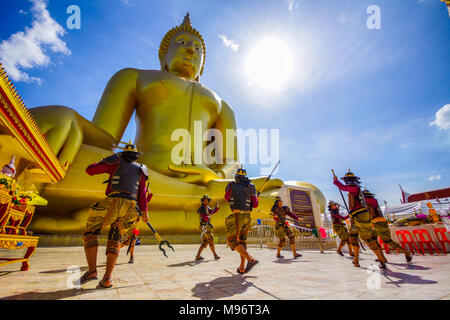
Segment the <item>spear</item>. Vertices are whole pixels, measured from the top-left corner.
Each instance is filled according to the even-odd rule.
[[[265,186],[270,179],[272,175],[273,174],[280,163],[280,161],[278,161],[275,166],[271,173],[270,174],[266,179],[260,189],[257,194],[257,197],[259,197]]]

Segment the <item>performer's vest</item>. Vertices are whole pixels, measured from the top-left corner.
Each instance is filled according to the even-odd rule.
[[[285,224],[286,220],[286,206],[281,207],[283,208],[276,207],[272,208],[272,212],[273,212],[277,215],[278,219],[277,223]]]
[[[227,188],[231,188],[230,205],[231,210],[251,211],[251,195],[248,191],[252,186],[252,184],[248,185],[241,184],[233,182],[231,182]]]
[[[378,204],[377,204],[376,208],[373,207],[369,204],[367,204],[367,208],[371,216],[371,218],[372,220],[378,218],[383,218],[383,216],[380,208]]]
[[[117,193],[126,193],[136,197],[138,192],[141,177],[141,173],[148,177],[148,170],[145,165],[134,162],[130,162],[118,157],[119,165],[115,172],[110,177],[109,183],[111,188],[112,192]],[[108,158],[105,160],[109,160]]]
[[[355,196],[349,192],[348,193],[349,207],[350,211],[350,215],[355,215],[364,211],[366,211],[366,209],[364,205],[365,204],[362,200],[360,196],[361,192],[360,191],[358,196]]]
[[[211,214],[209,213],[213,210],[208,206],[206,206],[202,205],[198,210],[197,212],[200,214],[200,224],[209,224],[211,218]],[[203,220],[204,217],[207,218],[207,221]]]
[[[333,210],[331,211],[330,212],[332,219],[333,226],[334,225],[343,225],[343,222],[338,217],[342,215],[340,215],[338,210]]]

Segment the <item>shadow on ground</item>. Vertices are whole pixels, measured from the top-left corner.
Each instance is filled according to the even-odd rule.
[[[306,260],[305,260],[293,259],[279,258],[275,260],[273,260],[274,263],[283,264],[289,264],[297,262],[310,262]]]
[[[382,275],[390,281],[385,283],[388,284],[393,284],[398,286],[401,284],[414,284],[419,285],[430,284],[434,284],[438,281],[425,279],[419,276],[409,274],[405,273],[397,272],[392,271],[392,270],[387,269],[382,272]],[[395,278],[399,280],[393,280],[390,278]]]
[[[92,292],[96,291],[111,290],[111,289],[95,288],[86,289],[80,288],[72,288],[74,289],[69,289],[56,291],[52,292],[28,292],[0,298],[0,300],[58,300],[65,299]],[[118,287],[113,287],[112,289],[120,289],[135,286],[134,284],[130,286]]]
[[[213,261],[213,260],[195,260],[191,260],[193,261],[188,261],[180,263],[167,265],[169,267],[178,267],[191,266],[195,266],[201,263],[205,263]]]
[[[226,298],[239,294],[246,292],[248,288],[253,287],[262,292],[270,296],[274,299],[280,300],[279,298],[273,295],[267,291],[254,285],[255,284],[247,279],[258,278],[254,276],[246,276],[234,274],[226,270],[225,271],[231,275],[230,276],[220,277],[208,282],[202,282],[197,284],[191,289],[193,296],[199,298],[203,300],[212,300]]]

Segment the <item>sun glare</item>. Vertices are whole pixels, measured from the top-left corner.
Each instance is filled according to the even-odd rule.
[[[293,64],[292,53],[290,49],[283,41],[273,38],[269,38],[263,40],[252,49],[247,58],[245,67],[245,71],[250,81],[250,85],[255,85],[267,91],[281,91],[291,76]]]

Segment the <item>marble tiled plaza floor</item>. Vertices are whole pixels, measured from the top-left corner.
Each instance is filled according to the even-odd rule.
[[[114,288],[110,289],[96,289],[97,281],[88,282],[80,288],[70,288],[73,279],[81,274],[70,272],[79,266],[82,274],[86,269],[83,247],[39,248],[32,257],[30,271],[20,273],[20,263],[0,267],[0,299],[160,299],[343,299],[450,299],[450,255],[416,256],[411,264],[407,264],[402,255],[388,255],[388,270],[380,272],[374,271],[374,255],[363,252],[361,259],[361,268],[354,268],[349,257],[341,257],[333,251],[327,251],[322,254],[316,251],[302,252],[304,256],[292,261],[290,252],[284,251],[285,259],[275,259],[275,250],[269,249],[250,248],[250,252],[261,262],[249,274],[242,276],[235,272],[240,258],[223,245],[217,245],[217,251],[222,258],[218,260],[214,260],[208,248],[204,252],[205,261],[198,263],[193,261],[198,245],[175,245],[175,253],[169,252],[169,259],[164,258],[156,246],[137,246],[134,264],[129,264],[123,248],[113,275]],[[103,275],[105,263],[104,247],[99,247],[99,278]]]

